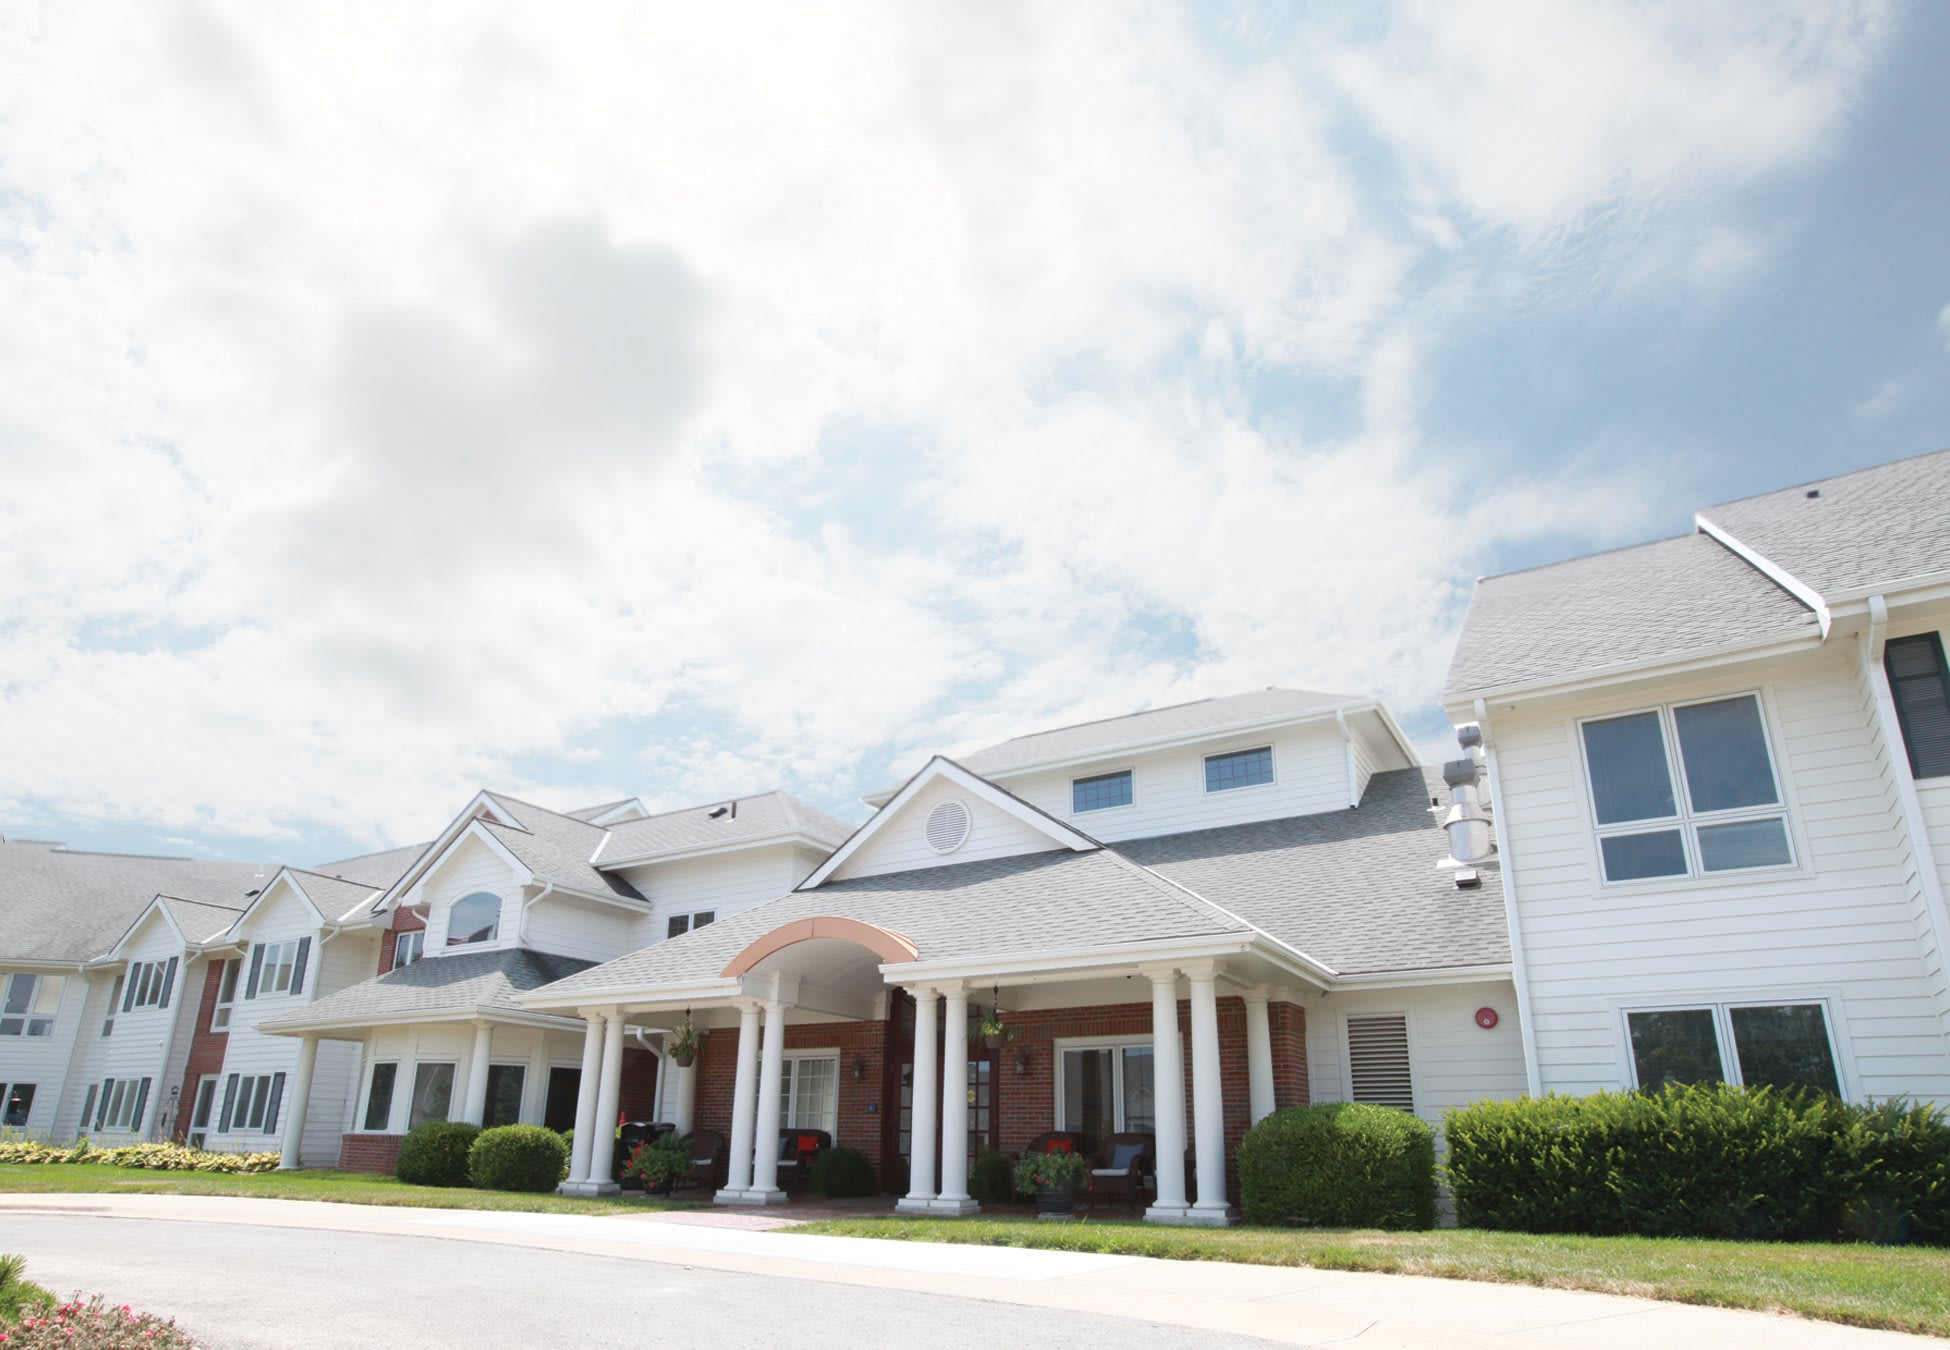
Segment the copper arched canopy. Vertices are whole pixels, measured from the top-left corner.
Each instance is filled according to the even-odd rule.
[[[813,939],[831,939],[849,942],[871,951],[885,962],[902,963],[918,960],[918,947],[904,935],[860,920],[835,916],[816,916],[787,923],[759,937],[737,954],[721,973],[722,978],[735,978],[746,974],[767,957],[791,945]]]

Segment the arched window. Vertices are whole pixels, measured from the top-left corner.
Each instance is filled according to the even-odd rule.
[[[455,902],[451,908],[448,921],[447,945],[451,947],[493,941],[497,935],[502,903],[500,897],[487,893],[475,893]]]

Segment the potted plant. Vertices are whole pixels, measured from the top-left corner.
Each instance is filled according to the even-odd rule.
[[[647,1194],[668,1196],[672,1192],[676,1179],[689,1169],[692,1158],[689,1140],[671,1130],[648,1143],[636,1147],[624,1169],[624,1177],[642,1180]]]
[[[1077,1152],[1026,1153],[1014,1164],[1013,1175],[1016,1190],[1021,1193],[1034,1193],[1037,1199],[1039,1217],[1062,1217],[1072,1213],[1080,1191],[1088,1185],[1088,1160]]]
[[[696,1063],[699,1047],[699,1038],[694,1025],[687,1016],[685,1020],[677,1029],[669,1045],[669,1053],[674,1063],[681,1068],[690,1068]]]
[[[1011,1032],[1004,1022],[1002,1011],[998,1008],[992,1008],[979,1018],[974,1034],[979,1037],[987,1049],[993,1050],[998,1049],[1010,1038]]]

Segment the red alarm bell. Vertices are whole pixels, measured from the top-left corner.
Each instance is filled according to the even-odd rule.
[[[1498,1024],[1499,1018],[1495,1009],[1486,1006],[1478,1009],[1473,1018],[1479,1027],[1486,1029],[1494,1028]]]

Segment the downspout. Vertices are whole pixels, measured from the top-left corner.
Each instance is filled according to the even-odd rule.
[[[527,942],[529,913],[533,906],[538,903],[555,889],[555,883],[548,881],[534,897],[523,903],[519,919],[516,946],[523,946]]]
[[[1905,743],[1884,661],[1888,612],[1885,597],[1878,594],[1867,598],[1869,624],[1858,650],[1874,703],[1878,728],[1896,785],[1899,807],[1920,885],[1939,966],[1938,987],[1939,1018],[1950,1032],[1950,921],[1936,859],[1929,837],[1913,776],[1906,758]]]
[[[1485,699],[1478,698],[1474,704],[1475,717],[1481,729],[1501,863],[1504,908],[1511,951],[1511,976],[1516,999],[1528,1094],[1534,1098],[1542,1095],[1541,1076],[1518,902],[1517,866],[1503,794],[1497,746]]]

